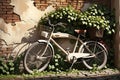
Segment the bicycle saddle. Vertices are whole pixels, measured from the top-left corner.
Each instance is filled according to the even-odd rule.
[[[85,34],[86,32],[86,30],[77,29],[73,30],[78,34]]]

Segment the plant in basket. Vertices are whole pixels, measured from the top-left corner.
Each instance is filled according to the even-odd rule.
[[[93,34],[97,34],[95,36],[100,37],[101,37],[103,36],[99,34],[102,33],[103,34],[102,30],[103,30],[108,34],[113,34],[115,31],[115,17],[113,13],[112,14],[111,10],[109,10],[106,6],[99,4],[92,4],[87,10],[81,13],[80,13],[79,17],[80,21],[80,24],[86,27],[87,30],[88,28],[88,32],[92,31],[92,34],[94,36]],[[92,30],[96,30],[97,32],[98,33],[93,33],[96,32]],[[99,31],[100,29],[100,33]]]

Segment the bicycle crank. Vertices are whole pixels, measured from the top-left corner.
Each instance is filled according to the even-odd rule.
[[[74,56],[73,55],[72,66],[71,64],[70,70],[71,70],[74,64],[77,60],[78,59]]]
[[[88,58],[90,55],[90,53],[69,53],[68,57],[67,55],[67,59],[70,63],[74,58],[75,57],[76,59],[83,58]]]

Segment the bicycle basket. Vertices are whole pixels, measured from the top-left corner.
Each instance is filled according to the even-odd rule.
[[[50,36],[52,31],[51,27],[47,26],[42,26],[42,27],[40,31],[41,37],[47,38],[47,40]]]

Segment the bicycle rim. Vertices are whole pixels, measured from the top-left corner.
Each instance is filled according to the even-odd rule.
[[[91,42],[86,42],[86,43],[82,45],[80,52],[85,53],[91,53],[91,51],[94,55],[95,53],[95,57],[87,59],[82,59],[83,62],[85,66],[89,69],[98,68],[96,69],[101,69],[106,65],[107,59],[107,52],[105,47],[102,47],[104,46],[100,43],[93,41],[89,41]]]
[[[43,53],[45,48],[47,44],[48,43],[42,42],[35,42],[28,50],[25,55],[24,60],[24,66],[26,70],[30,73],[33,73],[35,71],[43,71],[45,68],[46,70],[46,68],[48,65],[50,61],[53,56],[53,52],[50,46],[48,46],[44,54]],[[39,58],[40,59],[37,59],[37,55]]]

